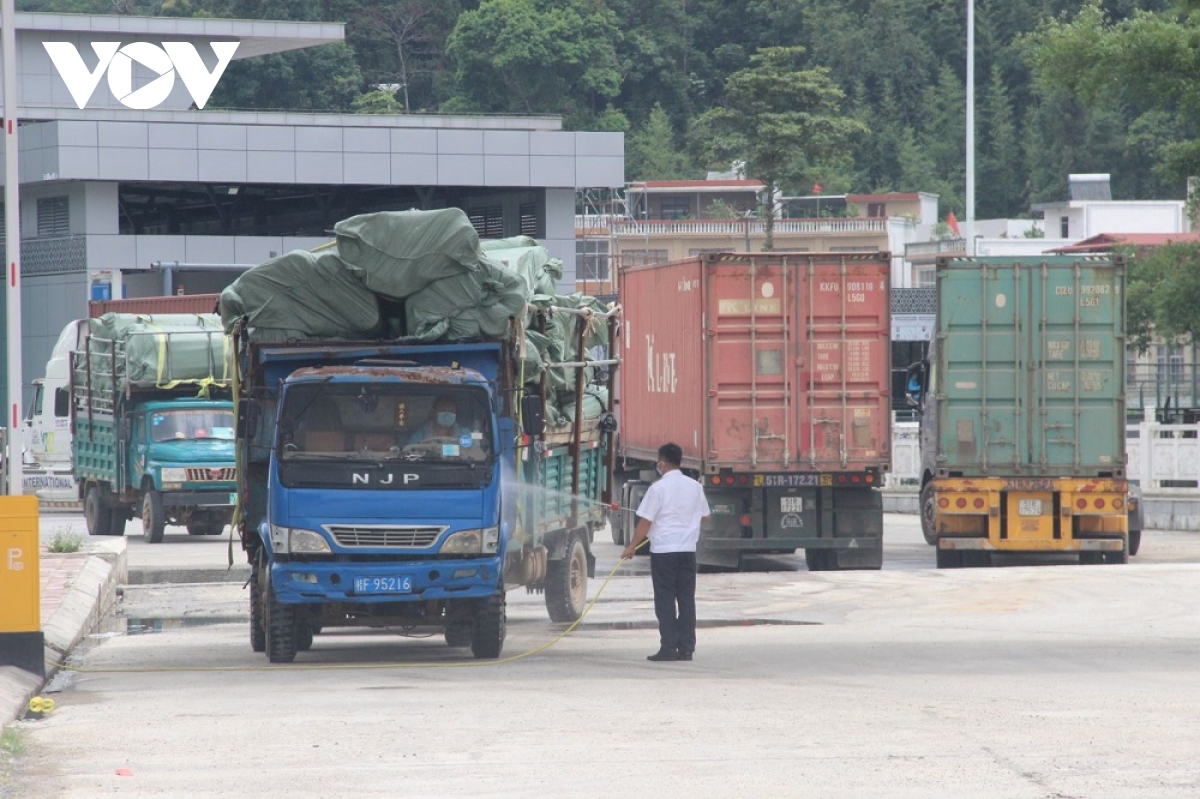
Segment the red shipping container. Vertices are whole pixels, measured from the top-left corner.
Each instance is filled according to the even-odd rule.
[[[220,294],[193,294],[120,299],[112,300],[95,300],[89,302],[89,317],[96,318],[110,312],[132,314],[189,314],[198,313],[209,314],[215,311]]]
[[[887,470],[891,457],[889,256],[885,253],[845,254],[724,253],[703,255],[687,260],[623,270],[619,276],[619,297],[624,308],[619,379],[620,455],[653,463],[659,445],[671,440],[682,447],[686,466],[709,474],[724,469],[778,473]]]

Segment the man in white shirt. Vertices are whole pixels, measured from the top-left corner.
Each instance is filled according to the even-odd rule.
[[[649,538],[651,553],[651,572],[660,637],[660,650],[646,659],[654,662],[692,660],[696,641],[695,589],[696,585],[696,551],[701,523],[710,520],[710,510],[701,485],[681,472],[682,452],[678,444],[668,443],[659,448],[656,468],[662,477],[649,487],[636,512],[638,519],[633,539],[621,555],[623,559],[630,559],[642,542]]]

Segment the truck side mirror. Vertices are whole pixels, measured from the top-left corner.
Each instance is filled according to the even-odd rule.
[[[247,440],[254,438],[258,432],[259,414],[259,404],[255,399],[239,398],[238,405],[237,425],[236,434],[238,439]]]
[[[919,361],[909,366],[906,372],[905,383],[905,393],[908,404],[912,407],[920,409],[927,387],[928,361]]]
[[[526,395],[521,399],[522,430],[525,435],[532,438],[542,435],[545,430],[544,410],[541,398],[535,395]]]

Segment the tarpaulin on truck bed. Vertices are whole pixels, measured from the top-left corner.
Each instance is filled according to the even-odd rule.
[[[553,313],[552,307],[607,309],[602,303],[583,295],[556,295],[556,286],[563,274],[563,264],[529,236],[481,241],[466,214],[458,208],[433,211],[380,212],[352,217],[335,225],[337,255],[296,252],[268,261],[241,275],[221,296],[221,315],[228,333],[245,317],[248,335],[256,342],[273,342],[290,339],[380,339],[404,342],[444,342],[504,339],[514,318],[524,321],[527,332],[522,377],[528,389],[538,391],[547,375],[547,404],[552,410],[574,400],[575,370],[545,365],[587,359],[588,353],[578,353],[578,316]],[[589,320],[585,350],[607,344],[606,321]],[[591,399],[584,402],[585,417],[591,418],[601,404]],[[556,411],[547,418],[561,421],[567,417]]]
[[[226,332],[232,332],[239,319],[246,316],[253,340],[267,342],[339,338],[358,340],[376,337],[380,324],[379,304],[377,298],[336,254],[293,251],[265,262],[247,271],[222,292],[220,302],[221,316]]]
[[[182,385],[224,384],[230,377],[228,338],[224,335],[219,318],[211,314],[124,314],[108,313],[88,321],[90,337],[87,351],[90,357],[93,374],[108,375],[115,373],[117,385],[130,381],[137,384],[171,387]]]

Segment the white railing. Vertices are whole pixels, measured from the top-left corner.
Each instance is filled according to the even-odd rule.
[[[1200,483],[1200,424],[1160,424],[1156,422],[1142,422],[1126,425],[1127,475],[1129,480],[1137,482],[1144,490],[1181,489],[1196,488]],[[892,470],[887,476],[885,488],[891,490],[916,490],[919,484],[920,470],[919,424],[915,422],[896,422],[893,428]]]
[[[621,220],[613,219],[611,229],[616,235],[633,236],[660,235],[727,235],[764,234],[764,220],[758,219],[641,220]],[[863,219],[851,218],[847,219],[812,219],[808,220],[786,219],[774,220],[774,230],[775,234],[814,233],[875,233],[886,232],[887,220],[883,218]]]

